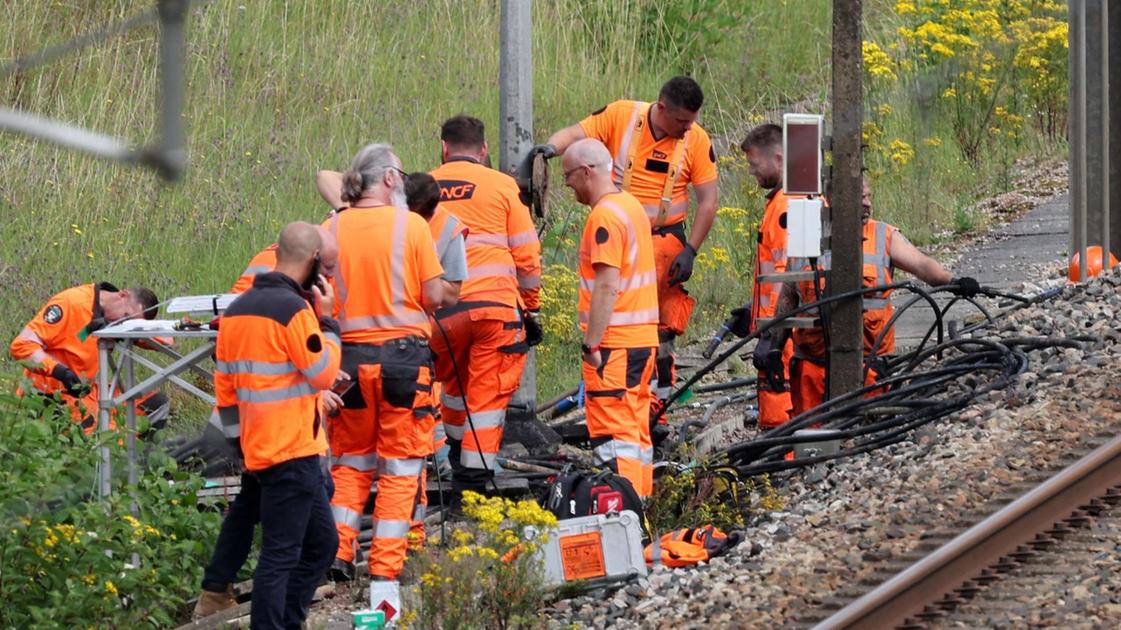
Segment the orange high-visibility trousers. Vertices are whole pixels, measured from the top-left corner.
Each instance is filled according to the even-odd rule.
[[[791,389],[790,393],[793,405],[793,416],[799,415],[822,404],[826,395],[825,387],[826,371],[825,360],[814,360],[798,357],[791,360]],[[873,384],[878,377],[876,371],[870,368],[866,370],[865,387]],[[872,397],[881,393],[881,389],[877,389],[866,392],[865,397]]]
[[[695,304],[695,299],[690,296],[682,284],[669,286],[669,271],[675,258],[684,250],[684,224],[680,223],[665,229],[655,231],[652,235],[659,307],[659,321],[658,328],[660,344],[658,349],[656,366],[657,380],[656,394],[658,398],[664,400],[668,398],[676,381],[676,369],[673,339],[684,333]]]
[[[757,388],[759,413],[759,427],[768,429],[780,426],[790,419],[793,406],[791,395],[791,361],[793,357],[793,341],[788,339],[783,349],[782,360],[784,375],[784,391],[778,392],[771,390],[767,374],[763,371],[758,374]]]
[[[438,328],[433,332],[432,347],[435,356],[437,377],[442,384],[440,411],[451,452],[454,479],[461,487],[465,484],[481,491],[484,483],[494,472],[502,439],[507,406],[520,381],[528,351],[519,314],[514,308],[500,305],[471,306],[468,302],[438,315]]]
[[[653,450],[649,422],[651,392],[649,384],[654,368],[655,348],[601,348],[603,363],[598,369],[582,362],[586,401],[586,420],[596,463],[611,467],[630,481],[639,497],[646,499],[653,492]]]
[[[343,398],[345,406],[331,423],[332,473],[336,491],[331,503],[340,540],[337,558],[353,563],[362,513],[376,472],[378,488],[373,514],[373,535],[369,560],[369,573],[374,576],[396,579],[403,566],[412,522],[423,519],[420,497],[424,494],[424,464],[432,446],[433,414],[431,392],[431,367],[427,363],[427,346],[402,349],[400,356],[406,359],[400,363],[357,363],[357,384]],[[383,348],[396,344],[392,341],[378,346],[359,346],[366,348]],[[352,366],[344,355],[344,365]],[[381,353],[384,359],[392,353]]]

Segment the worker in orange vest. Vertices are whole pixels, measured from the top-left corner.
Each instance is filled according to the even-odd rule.
[[[634,195],[617,189],[612,180],[612,157],[605,145],[596,139],[584,139],[571,144],[562,159],[565,185],[572,189],[578,202],[591,207],[579,245],[579,263],[581,278],[579,293],[579,325],[584,332],[582,373],[586,389],[586,420],[596,463],[608,466],[629,480],[640,498],[647,499],[653,491],[653,450],[649,422],[651,390],[650,385],[657,343],[657,283],[652,242],[645,211]]]
[[[651,225],[658,281],[659,317],[659,345],[656,362],[657,383],[655,404],[658,408],[671,394],[676,377],[674,339],[685,331],[695,303],[683,286],[692,274],[694,261],[714,222],[718,204],[716,155],[707,133],[696,122],[704,99],[701,87],[691,78],[677,75],[664,84],[655,103],[626,100],[616,101],[594,112],[577,124],[559,130],[550,137],[547,144],[534,146],[522,164],[521,177],[527,182],[529,169],[535,154],[542,154],[547,158],[564,153],[571,144],[583,138],[595,138],[604,143],[613,154],[613,181],[618,188],[629,192],[641,202]],[[685,229],[689,200],[688,185],[693,187],[697,202],[692,226],[687,238]]]
[[[10,345],[10,355],[24,366],[23,374],[30,382],[32,392],[48,397],[58,394],[69,409],[72,418],[89,434],[95,429],[99,395],[96,380],[99,368],[97,340],[92,333],[110,324],[124,320],[141,318],[154,319],[158,302],[154,293],[146,288],[119,289],[107,282],[77,286],[54,295],[20,331]],[[137,401],[138,412],[147,416],[154,429],[162,426],[168,414],[169,401],[165,395],[157,392]]]
[[[787,268],[786,250],[787,240],[786,216],[788,196],[783,189],[783,145],[782,128],[774,124],[763,124],[752,129],[741,144],[749,166],[749,171],[762,189],[767,191],[764,215],[758,231],[755,270],[750,311],[739,310],[740,317],[748,317],[748,321],[733,327],[741,330],[754,331],[760,318],[773,318],[783,283],[761,281],[760,276],[785,272]],[[789,367],[793,352],[793,343],[787,339],[781,348],[772,349],[768,337],[758,341],[754,355],[758,373],[757,386],[759,415],[758,424],[762,429],[772,429],[790,420],[792,405],[789,389]]]
[[[341,355],[338,323],[331,317],[335,292],[316,271],[322,240],[314,225],[300,222],[288,224],[278,238],[276,271],[256,275],[252,288],[231,303],[223,315],[216,346],[215,390],[218,413],[237,420],[246,468],[260,483],[259,511],[262,528],[262,547],[254,578],[250,621],[254,628],[299,628],[306,618],[311,599],[332,558],[337,541],[323,474],[326,435],[317,408],[318,391],[331,387],[338,375]],[[308,290],[317,307],[308,305]]]
[[[433,341],[438,379],[442,384],[441,413],[449,442],[453,477],[453,508],[465,488],[483,493],[495,470],[509,401],[519,385],[529,346],[540,342],[542,336],[540,320],[540,247],[536,230],[514,178],[482,165],[488,154],[484,124],[476,118],[462,115],[445,120],[441,129],[442,165],[431,173],[441,188],[441,205],[467,225],[468,278],[462,285],[458,305],[437,311]]]
[[[954,278],[941,264],[919,251],[896,227],[871,219],[872,199],[868,179],[863,180],[862,208],[863,234],[863,287],[875,287],[892,283],[894,269],[900,269],[933,286],[954,284],[953,293],[963,297],[973,297],[981,290],[978,282],[970,277]],[[826,393],[826,346],[822,327],[798,328],[793,330],[794,357],[791,363],[791,390],[794,415],[798,415],[821,404]],[[884,329],[894,313],[890,298],[891,289],[863,294],[863,334],[866,365],[866,385],[872,384],[879,375],[869,359],[881,357],[894,351],[894,329]],[[827,276],[815,286],[812,280],[783,283],[776,314],[780,316],[799,306],[819,300],[825,293]],[[790,270],[813,271],[815,267],[808,259],[789,259]],[[827,271],[831,266],[831,253],[827,250],[816,260],[816,270]],[[784,331],[774,330],[771,337],[786,336]],[[807,317],[817,316],[817,309],[806,312]],[[877,357],[870,356],[874,349]]]
[[[342,199],[348,206],[326,221],[325,226],[337,238],[341,257],[335,279],[338,295],[336,307],[344,345],[343,368],[357,383],[342,395],[343,407],[329,423],[335,493],[331,503],[340,540],[331,574],[337,579],[353,579],[355,552],[362,513],[377,472],[378,491],[374,507],[369,572],[374,580],[395,581],[403,566],[411,520],[424,520],[419,497],[425,491],[424,458],[431,452],[434,418],[429,316],[443,301],[442,271],[429,230],[422,217],[405,209],[404,173],[390,145],[371,143],[358,152],[343,179]]]
[[[256,525],[260,522],[260,484],[255,475],[243,470],[241,475],[239,492],[229,506],[209,563],[204,570],[201,590],[191,617],[196,620],[237,605],[233,587],[237,575],[250,553]],[[253,257],[230,291],[233,294],[242,294],[250,288],[258,275],[271,272],[276,268],[278,244],[272,243]],[[319,274],[328,280],[332,279],[337,267],[338,249],[333,236],[322,227],[318,227],[321,244],[319,248]],[[214,411],[209,420],[208,434],[222,435],[227,443],[239,444],[241,428],[237,418],[228,414],[224,417]],[[341,399],[329,389],[321,392],[321,411],[328,414],[341,406]]]

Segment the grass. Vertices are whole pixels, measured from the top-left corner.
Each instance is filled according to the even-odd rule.
[[[294,219],[318,219],[326,209],[312,187],[317,168],[342,168],[360,145],[376,139],[394,143],[408,170],[431,169],[439,163],[438,126],[447,116],[466,111],[486,121],[492,146],[498,144],[498,4],[492,1],[356,2],[313,0],[216,0],[190,13],[187,123],[191,170],[178,186],[163,186],[151,173],[98,160],[10,134],[0,135],[0,282],[9,294],[0,308],[0,339],[10,339],[48,296],[71,285],[98,280],[153,287],[161,297],[225,290],[256,251],[273,240],[282,225]],[[747,300],[753,263],[751,223],[761,215],[761,200],[734,147],[749,127],[787,110],[822,111],[829,86],[829,1],[786,2],[558,0],[534,3],[535,135],[539,139],[617,97],[652,99],[669,73],[689,69],[707,91],[703,122],[715,139],[722,159],[721,205],[745,210],[723,212],[690,287],[700,303],[689,335],[703,337],[728,309]],[[0,79],[3,102],[142,143],[152,139],[156,116],[155,30],[148,26],[35,69]],[[977,173],[954,158],[952,146],[930,151],[920,144],[927,124],[938,130],[944,121],[923,119],[921,104],[901,90],[890,134],[911,134],[921,167],[886,174],[876,183],[880,216],[929,239],[936,226],[952,226],[958,201],[992,189],[994,172]],[[19,2],[8,5],[0,55],[9,60],[131,15],[151,4],[137,0],[92,0],[80,3]],[[546,263],[570,265],[583,212],[554,180],[554,216],[545,239]],[[572,386],[578,376],[578,350],[570,342],[559,347],[538,365],[541,399]],[[883,2],[872,2],[868,32],[892,27]],[[688,23],[689,15],[705,15],[705,23]]]

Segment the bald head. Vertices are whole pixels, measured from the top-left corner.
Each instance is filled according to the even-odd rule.
[[[278,266],[282,264],[288,265],[301,264],[313,258],[322,246],[322,239],[318,227],[306,222],[298,221],[290,223],[283,228],[278,239],[277,260]]]
[[[582,166],[588,166],[597,175],[610,177],[611,171],[612,157],[606,146],[599,140],[592,138],[586,138],[576,142],[569,146],[564,155],[565,170]]]

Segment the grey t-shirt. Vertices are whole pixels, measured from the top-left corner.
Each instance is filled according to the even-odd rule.
[[[465,240],[463,234],[457,234],[450,242],[440,261],[444,271],[442,278],[447,281],[452,282],[461,282],[467,280],[468,276],[468,269],[466,255]]]

